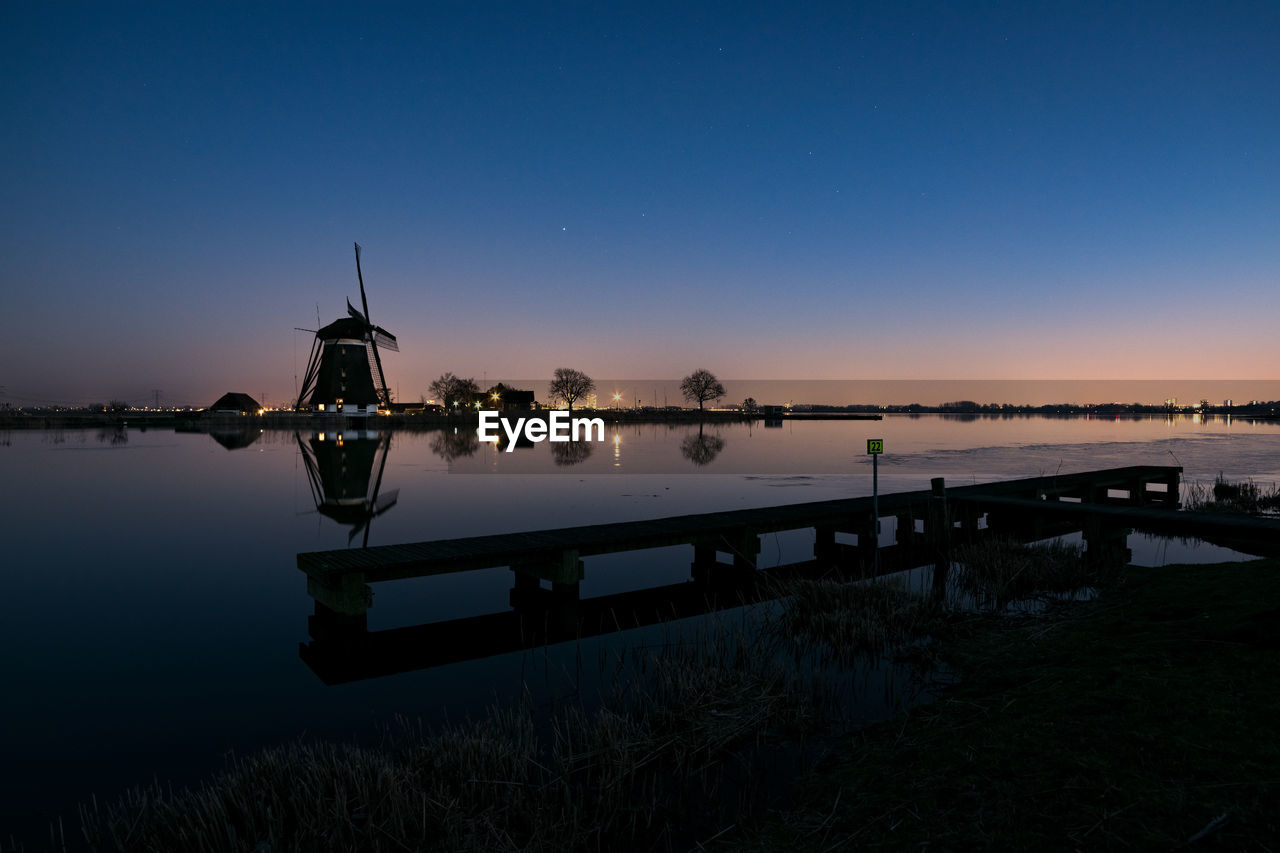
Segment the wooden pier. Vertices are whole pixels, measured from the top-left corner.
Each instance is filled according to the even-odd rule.
[[[307,575],[309,592],[316,600],[342,612],[359,613],[368,607],[368,584],[492,567],[510,567],[518,576],[548,581],[557,586],[574,586],[583,576],[582,559],[603,554],[682,545],[694,547],[694,570],[722,565],[743,569],[756,567],[761,534],[812,528],[815,532],[815,558],[828,560],[848,550],[834,540],[838,533],[851,534],[859,551],[881,550],[870,496],[858,497],[646,520],[298,554],[296,566]],[[1044,501],[1076,500],[1094,505],[1159,506],[1162,513],[1177,507],[1181,467],[1134,466],[1105,470],[966,486],[941,491],[940,479],[933,489],[882,495],[879,499],[879,517],[897,519],[896,546],[914,546],[920,539],[939,540],[941,528],[977,529],[981,515],[996,507],[996,498]]]
[[[1202,539],[1250,553],[1267,554],[1280,550],[1280,520],[1177,511],[1181,467],[1138,466],[947,488],[939,479],[931,489],[882,495],[875,518],[871,496],[626,522],[300,554],[296,558],[316,607],[309,626],[312,642],[301,646],[301,656],[328,684],[443,664],[702,613],[755,600],[757,579],[772,574],[820,574],[836,570],[856,576],[932,565],[935,589],[945,586],[952,545],[992,537],[1031,541],[1082,531],[1088,560],[1128,561],[1127,537],[1134,528],[1162,535]],[[367,631],[367,612],[373,601],[370,584],[493,567],[509,567],[513,574],[508,611],[376,632]],[[577,594],[587,558],[603,554],[672,546],[692,547],[691,580],[683,583],[581,600]],[[758,571],[761,534],[802,529],[814,530],[813,560]],[[879,519],[894,519],[894,533],[886,538],[877,535]]]

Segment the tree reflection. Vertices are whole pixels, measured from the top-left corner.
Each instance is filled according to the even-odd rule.
[[[116,446],[127,443],[129,439],[126,428],[121,425],[117,425],[112,427],[105,427],[99,430],[97,434],[97,440],[102,443],[109,443],[114,446]]]
[[[705,466],[714,460],[727,444],[719,435],[705,435],[701,423],[697,435],[690,434],[681,441],[681,452],[684,457],[696,465]]]
[[[551,452],[554,463],[558,466],[570,466],[578,464],[589,458],[593,450],[591,441],[567,441],[565,442],[551,442]]]
[[[479,450],[479,440],[475,429],[451,430],[446,429],[437,432],[430,441],[430,448],[433,453],[448,463],[460,458],[473,456]]]

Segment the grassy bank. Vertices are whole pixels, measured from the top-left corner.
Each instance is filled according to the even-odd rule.
[[[731,842],[732,848],[817,850],[866,847],[910,850],[1031,849],[1279,849],[1280,814],[1280,562],[1256,563],[1127,569],[1122,579],[1096,600],[1053,606],[1046,614],[1015,620],[987,618],[969,622],[947,654],[965,675],[941,700],[850,737],[845,753],[806,778],[797,808],[752,823]]]

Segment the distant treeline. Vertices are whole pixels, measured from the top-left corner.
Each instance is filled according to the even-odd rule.
[[[901,405],[858,404],[843,406],[812,404],[793,406],[794,411],[868,413],[892,413],[994,414],[1031,414],[1064,415],[1094,414],[1105,415],[1135,414],[1152,415],[1175,414],[1224,414],[1259,417],[1280,415],[1280,401],[1258,401],[1245,404],[1215,405],[1204,402],[1195,405],[1126,403],[1086,404],[1064,403],[1039,405],[1000,403],[980,403],[973,401],[954,401],[936,405],[927,405],[916,403]]]

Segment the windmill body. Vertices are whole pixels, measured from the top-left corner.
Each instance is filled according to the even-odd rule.
[[[356,244],[357,267],[364,313],[348,304],[348,315],[332,322],[317,331],[301,392],[295,406],[298,411],[309,411],[320,415],[369,416],[390,405],[391,397],[382,369],[380,350],[399,351],[395,336],[370,321],[360,265],[360,246]]]

